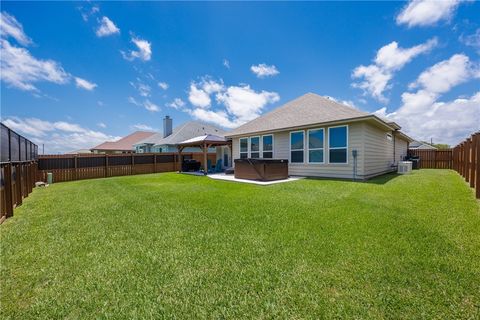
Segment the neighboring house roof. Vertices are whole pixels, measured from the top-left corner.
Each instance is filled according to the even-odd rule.
[[[134,149],[133,145],[137,143],[137,142],[155,134],[154,132],[137,131],[133,133],[113,142],[105,142],[90,149],[93,150],[110,150],[129,151]]]
[[[295,99],[276,109],[245,124],[229,132],[226,136],[229,137],[253,133],[258,132],[269,131],[299,127],[315,124],[334,122],[344,120],[362,118],[371,118],[382,122],[382,124],[390,128],[395,129],[399,128],[398,125],[393,126],[376,116],[339,103],[331,99],[312,93],[308,93],[296,99]]]
[[[419,141],[414,141],[409,144],[409,149],[415,149],[430,150],[434,150],[439,149],[435,147],[427,143],[426,143]]]
[[[208,134],[210,134],[223,137],[225,134],[227,132],[214,126],[195,121],[190,121],[174,128],[171,135],[170,135],[163,139],[163,133],[157,133],[151,136],[136,143],[135,145],[149,144],[152,145],[176,145],[179,143],[192,138]]]
[[[87,149],[77,149],[79,150],[75,150],[65,153],[68,154],[90,154],[91,152],[91,150]]]

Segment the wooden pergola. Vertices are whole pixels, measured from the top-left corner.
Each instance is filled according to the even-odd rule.
[[[229,146],[231,151],[231,147],[232,141],[219,136],[208,134],[189,139],[181,142],[177,145],[178,152],[179,170],[180,173],[182,170],[182,151],[187,147],[198,147],[202,150],[203,154],[203,162],[204,174],[206,175],[208,170],[207,165],[207,159],[208,149],[212,147],[225,146]]]

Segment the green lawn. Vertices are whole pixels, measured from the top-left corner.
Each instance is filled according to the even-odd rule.
[[[446,170],[421,170],[407,176],[387,175],[365,183],[327,180],[304,180],[268,186],[260,186],[212,180],[208,178],[175,174],[154,174],[61,183],[35,190],[15,212],[15,216],[0,226],[1,236],[1,319],[27,319],[160,318],[194,319],[203,318],[280,318],[447,319],[478,319],[480,315],[480,206],[472,191],[455,172]]]

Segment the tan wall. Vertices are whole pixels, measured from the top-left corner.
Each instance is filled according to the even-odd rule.
[[[398,163],[398,161],[402,161],[407,154],[408,152],[408,142],[402,139],[397,136],[395,136],[395,161],[397,165]]]
[[[357,177],[362,179],[363,173],[363,130],[364,124],[360,123],[353,123],[348,126],[348,164],[330,164],[328,154],[328,127],[320,127],[316,126],[311,128],[324,128],[325,141],[324,152],[325,164],[313,164],[307,163],[309,150],[305,149],[304,154],[305,163],[301,164],[293,163],[289,163],[289,175],[320,177],[345,178],[349,179],[353,177],[354,160],[352,154],[352,150],[355,149],[358,151],[357,164]],[[279,159],[286,159],[290,160],[290,131],[272,133],[274,136],[274,158]],[[239,158],[239,138],[233,138],[233,159]],[[305,128],[305,137],[307,133],[308,128]],[[305,138],[305,145],[307,143]]]
[[[380,129],[371,125],[365,124],[364,126],[363,137],[365,156],[365,160],[364,173],[366,177],[369,177],[388,172],[392,170],[392,165],[394,162],[394,150],[393,135],[391,140],[387,138],[387,133],[393,134],[392,133],[393,132]]]

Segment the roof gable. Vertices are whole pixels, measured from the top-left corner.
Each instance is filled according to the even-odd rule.
[[[155,134],[154,132],[137,131],[120,139],[116,141],[110,142],[108,141],[94,147],[90,150],[132,150],[134,144],[141,140],[151,136]]]
[[[300,97],[289,102],[284,105],[241,126],[228,133],[227,136],[232,136],[252,133],[257,132],[268,131],[308,125],[313,124],[343,120],[364,117],[370,114],[339,103],[331,99],[312,93],[308,93]]]

